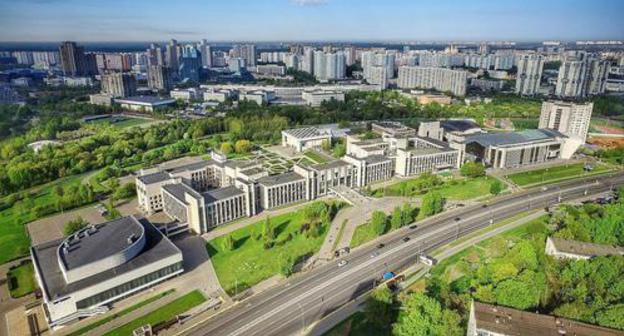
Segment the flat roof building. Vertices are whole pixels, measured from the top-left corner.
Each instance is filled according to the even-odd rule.
[[[552,237],[548,237],[546,242],[545,253],[559,259],[566,259],[585,260],[600,256],[620,256],[624,255],[624,248],[615,246],[605,245],[571,240]]]
[[[136,96],[132,97],[124,98],[113,100],[117,103],[123,108],[135,111],[152,112],[158,109],[167,107],[175,104],[175,99],[171,98],[163,98],[152,96]]]
[[[148,221],[131,216],[127,216],[108,222],[90,226],[64,238],[31,247],[36,278],[43,293],[46,316],[51,327],[58,327],[80,318],[96,315],[108,311],[106,305],[183,272],[181,251],[166,237]]]
[[[291,148],[295,150],[295,152],[302,152],[308,149],[320,148],[324,140],[325,141],[331,141],[332,136],[330,131],[321,129],[314,127],[308,127],[306,128],[290,129],[282,131],[282,146]]]

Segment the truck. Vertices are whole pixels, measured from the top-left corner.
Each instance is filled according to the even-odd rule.
[[[424,264],[430,266],[437,264],[437,260],[434,258],[430,256],[424,255],[426,254],[421,254],[419,257],[419,261]]]

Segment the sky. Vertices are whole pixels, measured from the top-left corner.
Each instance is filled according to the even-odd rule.
[[[595,39],[624,39],[624,0],[360,0],[111,0],[0,0],[0,41],[161,41],[174,38],[184,41],[206,38],[211,41],[446,41],[505,40],[523,41]]]

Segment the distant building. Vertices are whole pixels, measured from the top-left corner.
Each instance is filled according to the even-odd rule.
[[[436,139],[417,137],[412,137],[399,143],[396,153],[396,163],[395,168],[397,176],[405,177],[417,175],[426,172],[430,172],[435,173],[458,168],[461,163],[459,160],[460,155],[459,150],[451,148],[448,144]]]
[[[254,102],[260,106],[264,104],[268,104],[272,100],[274,99],[274,92],[266,90],[252,90],[248,91],[244,91],[239,93],[238,97],[239,101],[247,101]]]
[[[463,96],[466,94],[467,80],[467,71],[453,70],[441,68],[414,66],[403,66],[399,68],[399,73],[397,83],[398,87],[404,89],[413,89],[417,88],[426,89],[432,89],[443,92],[449,92],[456,96]]]
[[[244,45],[234,45],[230,51],[230,55],[235,58],[242,58],[245,62],[245,66],[250,67],[256,67],[256,49],[255,45],[251,44],[246,44]]]
[[[95,105],[110,106],[112,105],[113,99],[112,95],[108,94],[93,94],[89,96],[90,100],[90,103]]]
[[[276,76],[283,76],[286,74],[286,70],[285,66],[272,64],[267,64],[269,65],[257,65],[256,68],[256,73],[263,75]]]
[[[292,129],[282,131],[282,146],[291,148],[298,152],[302,152],[308,149],[316,148],[320,148],[324,140],[325,141],[331,141],[331,134],[330,132],[313,127],[306,128]]]
[[[544,58],[542,55],[534,54],[522,54],[518,56],[517,65],[517,73],[515,90],[516,94],[529,96],[537,94],[540,86],[544,62]]]
[[[414,128],[408,127],[399,122],[387,121],[378,121],[371,124],[372,131],[380,135],[384,138],[402,138],[416,135],[416,131]]]
[[[564,239],[553,237],[548,237],[546,241],[545,254],[552,256],[558,259],[564,259],[585,260],[600,256],[620,256],[624,255],[624,248],[615,246],[597,244],[585,242]]]
[[[194,46],[190,45],[186,45],[182,50],[182,54],[179,63],[179,67],[178,72],[180,80],[188,80],[194,82],[199,82],[200,70],[202,66],[202,62],[200,53]]]
[[[37,281],[42,291],[46,315],[49,325],[53,328],[64,325],[79,319],[103,313],[108,311],[107,305],[172,277],[183,272],[182,253],[174,244],[149,222],[130,216],[99,224],[92,225],[65,238],[33,246],[31,252]]]
[[[555,93],[558,97],[575,98],[581,98],[590,95],[596,95],[605,93],[610,64],[608,60],[600,60],[598,56],[585,53],[577,53],[566,56],[559,69]]]
[[[65,76],[83,76],[88,75],[87,70],[87,62],[84,51],[84,47],[80,47],[74,42],[66,41],[61,44],[59,48],[60,59],[63,72]]]
[[[182,100],[188,102],[194,100],[203,100],[203,92],[199,90],[196,88],[189,88],[187,89],[175,89],[171,91],[170,92],[170,97],[177,100]]]
[[[173,71],[168,67],[161,65],[150,65],[147,72],[148,78],[148,87],[153,90],[162,91],[169,91],[173,86]]]
[[[167,45],[165,49],[164,56],[164,65],[172,69],[178,69],[179,67],[179,55],[178,51],[179,47],[177,43],[177,40],[173,39],[171,39],[169,43]]]
[[[221,89],[213,89],[215,88],[207,90],[203,94],[203,100],[206,101],[213,101],[224,102],[228,99],[232,98],[235,96],[235,92],[233,90]]]
[[[102,89],[101,92],[105,94],[108,94],[116,98],[121,97],[127,97],[136,95],[136,79],[134,75],[127,73],[114,72],[102,75],[101,84]]]
[[[343,92],[327,90],[307,90],[302,92],[301,96],[304,101],[307,105],[316,107],[320,106],[323,102],[332,100],[333,99],[337,101],[345,101],[345,96]]]
[[[593,107],[593,103],[584,103],[580,104],[560,101],[544,101],[542,106],[539,124],[539,128],[545,128],[554,129],[569,137],[576,137],[582,140],[583,144],[586,140],[590,124]]]
[[[152,112],[159,109],[171,106],[175,103],[175,99],[169,98],[162,98],[151,96],[136,96],[132,97],[123,98],[119,99],[115,99],[114,102],[120,104],[122,108],[131,110],[135,111],[148,112]]]
[[[322,81],[337,80],[344,79],[346,75],[346,59],[344,53],[340,52],[332,53],[328,53],[321,51],[314,51],[314,75],[318,81]]]
[[[202,61],[202,65],[203,67],[208,68],[212,67],[212,52],[211,47],[207,42],[207,40],[203,39],[199,45],[199,49],[201,56]]]
[[[479,79],[475,78],[471,80],[471,86],[475,87],[481,90],[486,92],[493,91],[499,91],[503,90],[504,86],[504,81],[500,80],[484,79]]]
[[[514,336],[523,335],[546,336],[554,335],[595,336],[615,336],[622,335],[621,331],[584,323],[559,317],[528,312],[506,307],[477,302],[471,302],[470,313],[467,329],[467,336]]]

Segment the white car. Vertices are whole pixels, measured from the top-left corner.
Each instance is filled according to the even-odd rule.
[[[342,260],[338,262],[338,267],[342,267],[346,265],[347,265],[348,262],[346,260]]]
[[[377,257],[378,255],[378,253],[376,252],[372,252],[374,253],[371,253],[370,257],[373,258]]]

